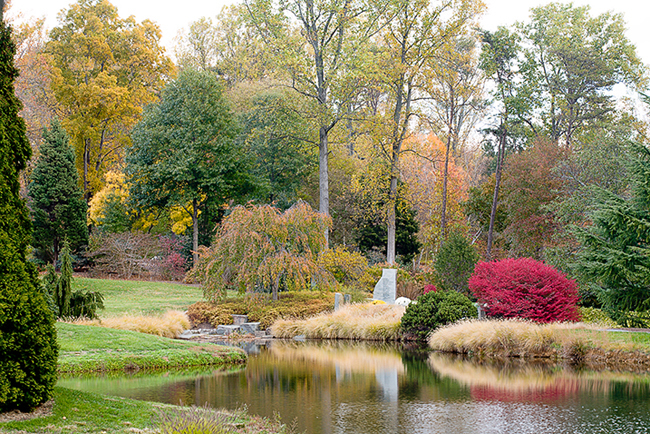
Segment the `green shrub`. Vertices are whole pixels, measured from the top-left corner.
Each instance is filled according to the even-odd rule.
[[[592,324],[603,327],[615,328],[620,326],[616,322],[609,317],[606,312],[602,311],[601,309],[590,307],[579,307],[581,321],[586,324]]]
[[[423,295],[417,299],[417,303],[413,303],[408,306],[401,320],[401,327],[403,332],[414,335],[419,339],[426,339],[429,333],[438,327],[452,323],[464,318],[473,318],[477,316],[477,309],[468,297],[455,291],[433,291]]]
[[[332,249],[327,249],[320,253],[317,263],[319,267],[323,268],[331,274],[339,284],[350,285],[355,283],[361,278],[368,268],[368,261],[360,252],[352,252],[343,247],[339,246]]]

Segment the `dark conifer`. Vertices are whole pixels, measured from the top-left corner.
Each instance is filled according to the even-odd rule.
[[[72,252],[77,251],[88,243],[88,235],[86,221],[87,205],[83,198],[83,194],[79,187],[78,173],[75,166],[75,156],[67,135],[57,119],[52,121],[50,129],[45,129],[43,133],[43,143],[40,148],[40,156],[32,174],[29,188],[34,228],[32,245],[36,250],[36,256],[46,262],[56,264],[65,239],[68,241]]]
[[[19,195],[19,171],[24,169],[31,153],[24,122],[18,115],[21,105],[15,95],[14,82],[18,72],[13,63],[15,47],[11,39],[11,29],[0,20],[0,412],[16,409],[29,411],[50,398],[55,382],[58,351],[53,316],[46,303],[35,269],[26,260],[26,253],[31,237],[31,227],[26,206]]]

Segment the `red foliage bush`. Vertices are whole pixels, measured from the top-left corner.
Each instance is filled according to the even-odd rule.
[[[567,278],[563,273],[543,263],[530,258],[520,258],[489,262],[482,262],[477,264],[473,274],[469,280],[469,287],[479,302],[486,305],[486,314],[491,317],[506,318],[523,318],[542,323],[561,321],[577,321],[580,317],[577,305],[579,298],[576,282]]]
[[[437,290],[437,288],[432,284],[427,284],[429,285],[425,285],[424,290],[424,294],[431,292],[436,292]]]

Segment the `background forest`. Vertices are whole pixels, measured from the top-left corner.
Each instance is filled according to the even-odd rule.
[[[39,264],[56,263],[66,241],[73,253],[76,268],[127,278],[183,279],[187,270],[221,264],[220,276],[239,276],[229,284],[272,291],[304,286],[325,267],[340,285],[361,280],[359,267],[400,266],[402,280],[422,289],[428,283],[464,292],[475,261],[527,257],[546,262],[577,281],[583,306],[602,307],[620,321],[646,317],[650,307],[650,213],[650,155],[648,151],[647,69],[626,37],[624,19],[618,14],[592,15],[589,8],[554,2],[531,10],[529,19],[492,32],[481,30],[482,1],[374,0],[246,0],[188,25],[170,54],[162,47],[160,30],[154,22],[125,17],[107,0],[78,0],[60,15],[57,27],[46,30],[43,20],[13,26],[19,75],[16,86],[34,155],[21,181],[34,224],[33,257]],[[226,258],[267,273],[257,281]],[[264,251],[264,266],[250,258]],[[262,239],[260,227],[272,231]],[[312,217],[306,203],[319,214]]]

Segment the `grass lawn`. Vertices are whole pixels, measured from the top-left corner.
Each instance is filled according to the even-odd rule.
[[[203,299],[202,290],[198,287],[176,283],[164,282],[99,279],[74,277],[72,283],[74,289],[87,289],[101,292],[104,297],[105,310],[98,311],[101,318],[125,315],[157,315],[162,314],[168,310],[186,310],[188,306]]]
[[[636,350],[641,351],[646,353],[650,353],[650,333],[642,332],[628,332],[608,331],[607,335],[611,345],[614,347],[631,347]]]
[[[60,372],[74,373],[104,371],[119,371],[139,369],[185,367],[244,363],[246,359],[245,352],[235,348],[169,339],[135,332],[98,327],[56,323],[60,348],[58,367]]]
[[[193,412],[189,409],[163,404],[141,401],[82,392],[56,387],[54,391],[54,405],[50,414],[24,421],[0,422],[0,433],[51,433],[55,434],[110,433],[125,434],[153,432],[159,422],[161,414],[166,414],[168,419],[176,419],[176,415]],[[280,424],[256,417],[248,416],[244,413],[240,412],[225,420],[231,430],[222,432],[243,433],[257,433],[278,434],[286,432]],[[202,412],[204,418],[215,420],[219,414],[215,411],[208,410]],[[197,417],[185,416],[184,420],[193,420]],[[188,430],[183,432],[206,432],[208,431]]]

